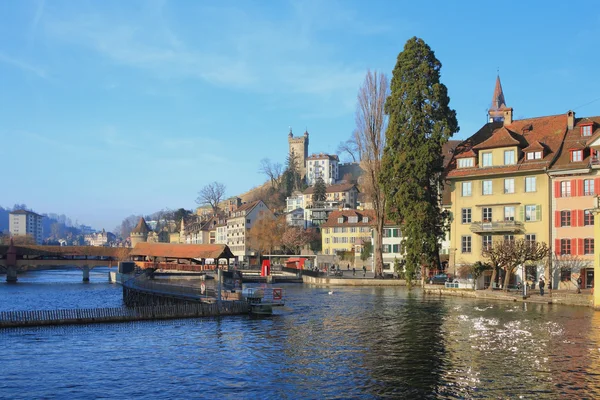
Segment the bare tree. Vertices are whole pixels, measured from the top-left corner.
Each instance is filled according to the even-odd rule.
[[[518,240],[509,240],[499,241],[495,243],[487,250],[483,253],[492,261],[492,263],[504,268],[505,272],[504,283],[503,287],[504,291],[508,291],[508,286],[511,276],[518,266],[524,268],[528,262],[540,261],[549,255],[549,249],[547,244],[543,242],[535,242],[527,241],[523,239]]]
[[[567,271],[572,273],[579,271],[579,276],[581,276],[582,272],[585,268],[593,267],[593,262],[582,258],[576,255],[569,254],[559,255],[553,253],[549,281],[549,285],[552,281],[552,276],[555,274],[560,274]],[[568,290],[573,285],[574,285],[572,277],[568,280],[563,281],[559,278],[559,282],[565,282]],[[577,284],[574,288],[579,291]]]
[[[337,149],[337,153],[342,154],[346,154],[350,156],[352,160],[352,162],[356,162],[361,160],[360,158],[359,147],[356,140],[356,135],[353,133],[352,137],[346,141],[340,142]]]
[[[281,182],[281,178],[283,171],[283,165],[280,163],[273,163],[267,158],[265,158],[260,161],[259,172],[265,174],[269,178],[271,182],[271,186],[274,188],[279,188]]]
[[[385,130],[387,123],[387,118],[384,112],[384,106],[389,90],[388,80],[385,74],[368,71],[363,84],[359,89],[357,109],[355,115],[356,129],[354,135],[355,142],[361,158],[361,168],[364,170],[362,192],[366,194],[372,202],[376,218],[374,252],[375,276],[383,276],[382,242],[386,203],[384,193],[380,184],[381,161],[385,144]]]
[[[203,187],[198,193],[199,197],[196,199],[196,203],[202,205],[210,205],[212,208],[215,215],[217,214],[219,204],[223,199],[226,188],[224,184],[215,181]]]

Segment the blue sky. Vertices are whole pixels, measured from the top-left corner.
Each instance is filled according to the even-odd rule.
[[[59,212],[98,229],[111,229],[129,214],[145,214],[165,208],[194,208],[198,189],[215,180],[226,183],[228,195],[239,194],[264,181],[257,168],[262,157],[284,162],[289,125],[296,135],[310,131],[310,152],[335,152],[339,142],[348,138],[353,129],[357,90],[368,68],[391,74],[397,56],[410,36],[423,37],[442,63],[442,80],[446,85],[461,128],[456,138],[466,138],[485,122],[498,67],[507,101],[517,118],[558,114],[574,108],[578,116],[600,115],[600,81],[598,77],[600,38],[600,7],[595,1],[581,2],[489,2],[343,1],[12,1],[0,1],[0,134],[4,172],[0,196],[0,206],[25,203],[39,213]]]

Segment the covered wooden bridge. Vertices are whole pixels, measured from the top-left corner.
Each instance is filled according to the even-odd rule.
[[[213,270],[219,265],[229,265],[231,260],[237,260],[227,245],[221,244],[182,244],[160,243],[147,243],[143,242],[137,244],[129,253],[130,259],[139,267],[143,269],[149,268],[167,270],[190,271],[198,271]]]

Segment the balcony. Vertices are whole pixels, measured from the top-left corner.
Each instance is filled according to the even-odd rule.
[[[523,230],[524,226],[524,223],[519,221],[512,221],[507,221],[479,222],[473,222],[470,227],[470,230],[475,233],[497,233],[506,232],[515,233]]]

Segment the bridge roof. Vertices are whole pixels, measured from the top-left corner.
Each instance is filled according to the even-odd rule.
[[[161,243],[155,243],[139,242],[130,252],[130,256],[145,256],[162,257],[184,259],[202,259],[235,258],[228,246],[223,244],[183,244]]]
[[[27,256],[102,256],[119,258],[123,258],[127,257],[130,249],[121,247],[82,246],[54,246],[32,245],[26,246],[15,246],[17,256],[29,255]],[[9,246],[7,245],[0,245],[0,255],[3,255],[7,253]]]

